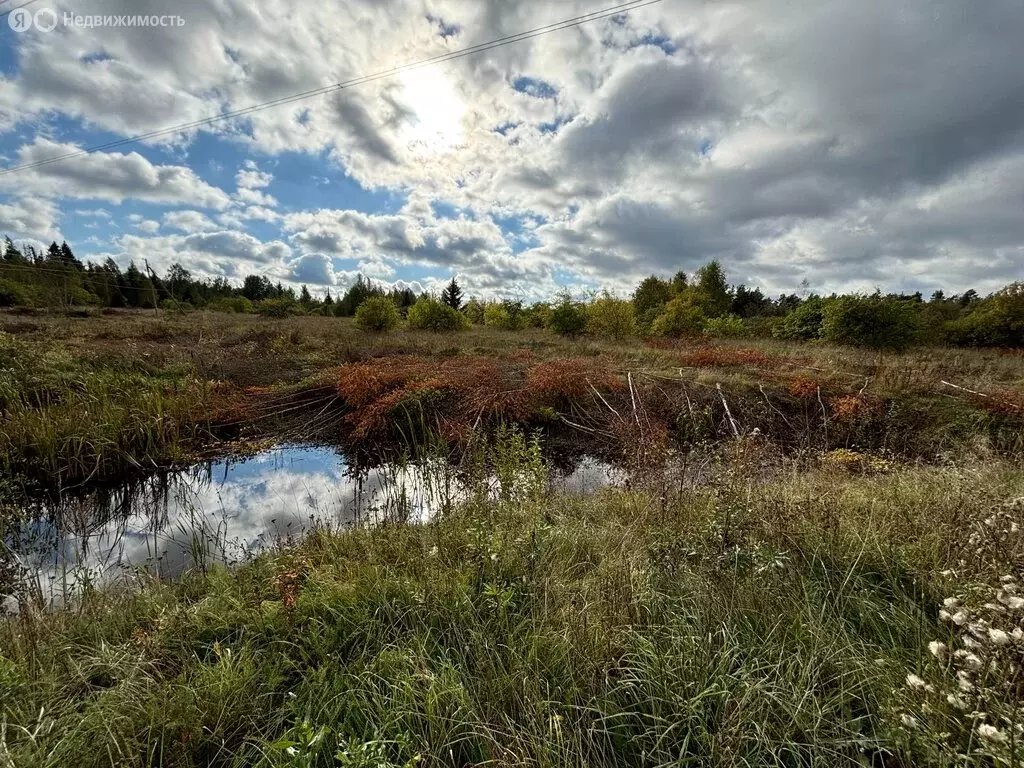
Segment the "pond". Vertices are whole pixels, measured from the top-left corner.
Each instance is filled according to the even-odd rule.
[[[20,573],[28,576],[37,600],[59,604],[87,583],[109,585],[142,573],[173,579],[187,569],[218,563],[234,564],[260,551],[292,540],[314,526],[335,528],[387,519],[422,521],[466,497],[469,491],[459,473],[443,462],[393,464],[356,471],[340,453],[329,447],[281,446],[244,458],[224,459],[150,477],[118,487],[26,505],[26,522],[7,530],[4,542]],[[626,474],[610,465],[588,457],[578,460],[570,470],[553,472],[551,482],[564,493],[585,493],[624,482]]]

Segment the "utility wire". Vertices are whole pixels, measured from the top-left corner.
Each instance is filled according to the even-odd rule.
[[[663,0],[634,0],[628,2],[466,48],[442,54],[371,74],[336,83],[193,121],[167,127],[45,159],[0,170],[0,176],[43,166],[150,139],[178,133],[222,121],[244,116],[275,107],[350,88],[436,64],[450,61],[581,25],[661,2]]]
[[[4,18],[14,12],[21,9],[26,7],[38,1],[39,0],[29,0],[21,5],[9,9],[1,13],[0,14],[0,19]],[[0,5],[2,2],[6,2],[6,0],[0,0]]]

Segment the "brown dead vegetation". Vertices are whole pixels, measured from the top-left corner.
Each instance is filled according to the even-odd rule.
[[[344,365],[329,375],[339,395],[351,410],[345,419],[355,438],[384,437],[396,422],[418,419],[439,430],[444,438],[459,438],[478,426],[504,420],[518,422],[530,421],[546,409],[569,409],[580,399],[592,397],[594,393],[610,393],[623,388],[620,379],[608,369],[608,362],[597,358],[553,360],[534,363],[529,355],[520,353],[500,358],[468,355],[437,360],[414,356],[392,356]]]

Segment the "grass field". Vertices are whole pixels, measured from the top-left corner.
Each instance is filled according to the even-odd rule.
[[[916,350],[900,356],[771,341],[660,346],[561,339],[546,331],[362,334],[344,319],[128,314],[81,317],[0,315],[0,430],[6,475],[74,482],[187,458],[221,441],[303,427],[319,437],[378,439],[369,427],[416,415],[426,434],[444,426],[452,443],[468,439],[503,481],[497,497],[482,491],[428,524],[318,530],[234,569],[198,568],[175,582],[157,582],[140,572],[118,591],[87,589],[77,604],[45,611],[28,602],[0,623],[0,766],[515,766],[722,765],[1017,766],[1021,761],[1024,642],[1024,473],[1020,472],[1024,357],[983,350]],[[632,483],[585,497],[550,491],[543,454],[524,436],[539,428],[615,454],[634,471]],[[712,469],[700,483],[685,482],[686,462],[697,450]],[[513,420],[522,428],[493,435],[484,426]]]

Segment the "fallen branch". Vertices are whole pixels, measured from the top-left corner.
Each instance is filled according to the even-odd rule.
[[[628,371],[627,376],[628,384],[630,391],[634,415],[637,426],[642,428],[637,407],[637,397],[633,383],[632,377],[632,373]]]
[[[987,398],[991,398],[991,395],[986,394],[953,384],[944,380],[941,380],[940,384],[962,391],[967,392],[974,395]]]
[[[609,410],[610,410],[621,422],[622,418],[618,411],[608,403],[608,402],[598,390],[588,381],[588,385],[594,393]]]
[[[732,415],[720,384],[719,382],[716,386],[735,437],[739,439],[740,434],[736,423]]]

